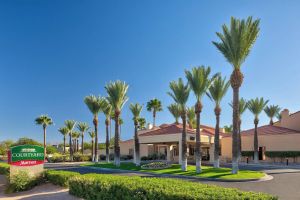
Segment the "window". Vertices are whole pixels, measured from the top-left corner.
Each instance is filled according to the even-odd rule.
[[[192,156],[194,155],[195,150],[194,146],[190,145],[189,148],[189,155]]]

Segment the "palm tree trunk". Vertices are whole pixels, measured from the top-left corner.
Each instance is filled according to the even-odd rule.
[[[109,162],[109,122],[110,121],[106,120],[106,162]]]
[[[95,118],[93,122],[95,127],[95,140],[94,144],[95,142],[94,149],[95,147],[94,152],[94,162],[98,162],[98,119]]]
[[[120,165],[120,152],[119,139],[120,141],[119,136],[119,117],[120,113],[119,111],[115,111],[115,137],[114,154],[114,163],[118,168]]]
[[[94,161],[94,141],[93,138],[91,144],[92,142],[92,152],[91,150],[92,161]]]
[[[242,156],[242,146],[241,131],[241,123],[242,123],[241,119],[239,119],[238,134],[239,138],[238,136],[238,142],[239,150],[238,154],[239,152],[239,156],[238,160],[240,161]]]
[[[182,149],[181,147],[182,151],[182,163],[181,167],[182,171],[187,171],[187,148],[186,131],[186,114],[184,111],[184,114],[182,116],[183,127],[182,134]]]
[[[72,134],[70,131],[69,136],[69,147],[70,157],[70,161],[73,161],[73,150],[72,139],[72,135],[70,134]]]
[[[258,163],[258,136],[257,129],[258,123],[258,119],[255,119],[254,122],[255,126],[254,135],[254,163]]]
[[[135,122],[135,133],[134,137],[135,141],[135,158],[136,166],[140,166],[140,149],[139,145],[138,130],[138,122]]]
[[[44,145],[44,160],[45,160],[47,155],[45,154],[47,153],[46,150],[46,128],[47,127],[43,126],[43,130],[44,140],[43,139]]]
[[[84,133],[82,131],[82,136],[81,147],[81,151],[83,155],[84,153]]]
[[[79,151],[79,139],[75,139],[77,140],[77,145],[76,143],[77,147],[76,145],[77,151],[78,153]]]
[[[64,151],[63,149],[64,152],[64,156],[66,152],[66,139],[65,134],[63,139],[64,147]]]
[[[201,173],[201,162],[202,158],[201,153],[201,144],[200,121],[200,115],[202,107],[201,102],[197,102],[195,106],[196,120],[196,145],[195,149],[196,165],[196,172],[197,174]]]
[[[232,174],[237,174],[239,169],[238,164],[239,153],[238,134],[238,129],[239,103],[239,89],[240,88],[237,87],[233,88],[233,124],[232,143]]]
[[[220,166],[219,160],[220,146],[219,131],[220,115],[221,109],[218,107],[215,108],[216,120],[215,134],[214,141],[214,166],[215,168],[219,168]]]
[[[153,127],[154,129],[155,125],[156,111],[154,110],[153,110]]]

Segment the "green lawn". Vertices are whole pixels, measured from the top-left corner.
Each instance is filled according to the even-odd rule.
[[[165,169],[148,170],[137,167],[132,163],[121,163],[121,165],[119,168],[113,165],[113,163],[100,163],[96,164],[92,163],[87,163],[89,164],[84,164],[81,166],[87,166],[103,168],[117,169],[128,170],[144,172],[148,172],[160,174],[170,174],[177,175],[194,176],[206,178],[227,179],[227,180],[232,179],[232,180],[237,179],[256,179],[261,178],[265,175],[263,172],[244,170],[240,170],[238,174],[233,175],[230,168],[221,168],[217,169],[212,167],[206,166],[202,166],[202,173],[200,174],[196,174],[195,170],[195,166],[191,166],[191,165],[188,166],[188,170],[185,172],[181,171],[181,168],[179,164],[171,164],[173,165],[169,168]]]

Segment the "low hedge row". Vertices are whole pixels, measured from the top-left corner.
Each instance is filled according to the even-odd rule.
[[[100,174],[92,174],[80,175],[74,172],[56,171],[50,170],[46,172],[46,176],[50,182],[67,187],[69,181],[69,193],[78,197],[88,200],[106,199],[115,200],[155,200],[159,199],[170,200],[196,200],[221,199],[250,200],[277,200],[278,198],[267,194],[250,192],[244,192],[237,189],[228,188],[224,188],[217,186],[196,183],[180,180],[163,178],[153,178],[131,177],[120,176]]]
[[[0,163],[0,174],[5,175],[9,174],[10,165],[6,163]]]
[[[272,158],[291,158],[300,157],[300,151],[266,151],[265,154],[267,157]],[[247,157],[253,157],[254,155],[254,151],[243,151],[241,152],[242,156]]]
[[[242,151],[241,154],[243,157],[253,157],[254,156],[254,152],[252,151]]]

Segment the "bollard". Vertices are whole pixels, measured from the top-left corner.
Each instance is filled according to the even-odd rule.
[[[247,165],[249,162],[249,157],[247,157]]]
[[[286,165],[289,165],[289,161],[287,157],[286,160]]]

